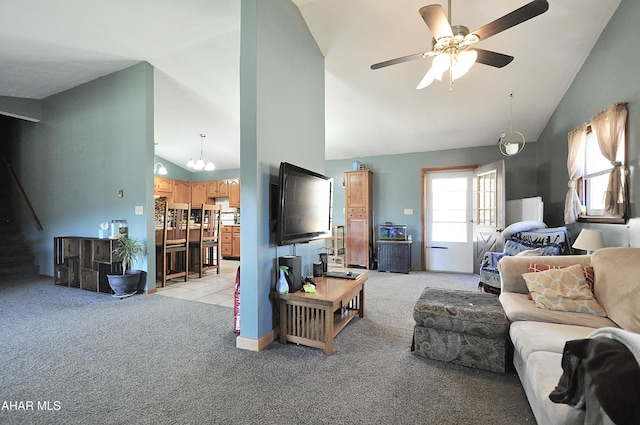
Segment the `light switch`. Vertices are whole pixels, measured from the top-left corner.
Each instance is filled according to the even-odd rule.
[[[142,207],[144,206],[135,206],[135,215],[143,215],[144,208]]]
[[[404,209],[404,215],[413,215],[413,209]]]

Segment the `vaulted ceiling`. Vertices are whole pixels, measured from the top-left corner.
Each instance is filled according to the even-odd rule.
[[[621,0],[590,2],[587,7],[583,0],[549,0],[549,11],[480,43],[477,47],[514,56],[515,61],[501,69],[477,64],[450,89],[445,78],[422,90],[414,89],[431,65],[431,59],[416,60],[373,71],[369,65],[392,58],[430,50],[432,35],[418,11],[425,4],[440,4],[448,12],[447,0],[294,0],[326,60],[326,159],[336,159],[494,145],[500,133],[510,128],[510,97],[513,93],[513,128],[535,142]],[[240,31],[240,0],[119,0],[99,1],[77,0],[0,0],[0,96],[41,99],[145,60],[155,67],[156,154],[181,166],[200,151],[200,133],[205,133],[205,153],[220,170],[240,167],[239,71]],[[526,4],[527,0],[451,0],[451,24],[464,25],[473,30]]]

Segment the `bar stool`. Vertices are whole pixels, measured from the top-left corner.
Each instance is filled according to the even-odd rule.
[[[163,261],[161,286],[165,288],[167,280],[183,277],[185,282],[188,280],[189,234],[190,203],[167,203],[165,211],[162,245],[162,257]]]

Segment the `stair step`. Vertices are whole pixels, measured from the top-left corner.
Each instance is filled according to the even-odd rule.
[[[39,266],[34,265],[34,257],[25,241],[24,237],[20,234],[18,224],[11,217],[8,210],[4,209],[0,209],[0,282],[10,280],[20,279],[26,277],[31,277],[39,275]]]
[[[27,264],[25,265],[14,265],[0,268],[0,281],[6,280],[7,278],[11,278],[30,277],[39,275],[39,267],[32,264]]]
[[[0,268],[8,267],[12,265],[17,265],[30,264],[32,265],[34,261],[34,257],[30,255],[23,255],[21,256],[9,256],[11,257],[0,256]]]

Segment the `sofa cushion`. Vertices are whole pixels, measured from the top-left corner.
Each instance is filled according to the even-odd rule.
[[[595,251],[591,256],[591,260],[595,273],[595,281],[594,294],[600,305],[604,308],[608,317],[621,327],[632,332],[640,333],[640,282],[640,248],[627,248],[605,248]]]
[[[574,265],[569,267],[552,269],[540,272],[527,273],[523,275],[536,307],[552,310],[587,313],[602,316],[606,316],[605,312],[595,299],[590,287],[586,280],[582,265]]]
[[[585,422],[585,410],[581,409],[576,409],[565,404],[558,404],[553,402],[549,399],[549,395],[555,388],[562,373],[562,354],[543,351],[538,351],[531,354],[526,362],[525,371],[530,388],[527,392],[527,396],[535,416],[536,420],[539,424],[564,424],[562,425],[578,424],[583,425]]]
[[[562,354],[566,341],[576,339],[583,339],[596,329],[591,327],[580,326],[528,321],[513,322],[510,327],[509,334],[515,350],[519,352],[525,363],[531,353],[538,351],[547,351]]]
[[[567,312],[542,309],[536,308],[533,301],[528,299],[528,294],[523,294],[503,291],[500,295],[499,299],[509,320],[513,322],[518,321],[525,321],[529,320],[533,321],[555,323],[583,326],[595,328],[610,326],[617,326],[613,321],[608,318],[585,313]]]

